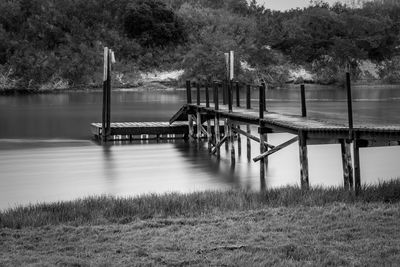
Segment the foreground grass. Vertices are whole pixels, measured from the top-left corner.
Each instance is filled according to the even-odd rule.
[[[40,204],[10,209],[0,213],[0,229],[4,227],[18,229],[25,227],[34,227],[64,224],[79,226],[87,224],[94,225],[117,223],[128,223],[140,219],[176,217],[192,217],[206,214],[233,211],[243,211],[274,207],[307,206],[321,206],[331,203],[339,202],[344,203],[361,203],[376,202],[391,203],[400,202],[400,180],[395,180],[390,182],[382,183],[376,186],[367,186],[362,189],[361,193],[357,196],[352,192],[339,188],[332,188],[328,189],[316,188],[304,191],[297,187],[291,187],[269,190],[263,193],[259,193],[244,191],[210,192],[201,192],[186,194],[173,193],[162,195],[149,195],[130,198],[119,198],[106,196],[92,197],[66,202],[58,202],[50,204]]]
[[[50,265],[77,266],[104,265],[217,265],[240,266],[244,265],[313,266],[345,265],[362,266],[400,265],[400,181],[366,187],[358,197],[342,189],[313,189],[306,193],[297,188],[286,188],[269,191],[263,194],[246,192],[207,192],[203,193],[156,195],[127,199],[107,197],[99,197],[67,202],[40,205],[11,209],[0,214],[0,265]]]

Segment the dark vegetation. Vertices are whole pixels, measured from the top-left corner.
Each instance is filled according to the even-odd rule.
[[[263,79],[272,84],[279,84],[288,79],[288,68],[304,67],[315,73],[317,82],[332,83],[340,81],[345,63],[351,62],[354,79],[361,75],[357,68],[362,60],[369,60],[380,65],[379,77],[391,81],[400,80],[399,56],[400,36],[400,5],[395,1],[378,1],[366,4],[361,8],[354,8],[341,4],[329,5],[321,1],[314,2],[310,8],[278,12],[265,9],[253,1],[249,4],[243,0],[53,0],[2,0],[0,4],[0,89],[14,88],[39,89],[99,85],[102,73],[102,50],[104,46],[111,47],[116,53],[118,62],[114,67],[115,80],[121,83],[129,83],[139,71],[185,69],[185,78],[206,79],[220,79],[224,77],[224,51],[235,50],[240,61],[247,62],[251,68],[243,69],[237,64],[238,79],[253,81]]]
[[[177,217],[195,217],[207,214],[220,214],[228,212],[236,212],[281,207],[323,206],[338,202],[346,204],[387,203],[398,203],[400,199],[400,180],[395,180],[374,186],[365,186],[359,195],[355,197],[354,192],[339,188],[315,188],[305,191],[297,187],[290,187],[278,189],[271,189],[263,193],[243,191],[211,192],[201,192],[186,194],[149,195],[129,198],[119,198],[103,196],[83,199],[67,202],[61,202],[49,204],[41,204],[15,208],[0,212],[0,228],[10,228],[17,229],[29,227],[38,227],[48,225],[72,225],[76,226],[121,223],[129,223],[136,220]]]

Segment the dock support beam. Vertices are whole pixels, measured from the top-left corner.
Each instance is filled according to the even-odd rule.
[[[305,85],[303,84],[302,83],[300,87],[301,93],[301,116],[303,117],[307,117],[306,101],[305,96]]]
[[[349,190],[353,188],[353,173],[352,158],[351,153],[350,140],[341,139],[339,140],[341,147],[341,151],[343,168],[344,186],[344,188]]]
[[[354,180],[355,192],[357,196],[360,192],[361,188],[361,180],[360,161],[360,152],[359,150],[360,146],[360,142],[357,137],[356,139],[355,137],[353,144],[354,163]]]
[[[111,51],[112,50],[105,46],[104,51],[104,61],[103,84],[103,98],[102,121],[102,138],[103,142],[107,142],[109,135],[110,137],[111,131],[111,76],[111,56],[110,58]]]
[[[308,161],[307,140],[307,136],[306,132],[302,131],[299,131],[299,144],[300,164],[300,170],[301,188],[307,190],[309,189],[309,176]]]
[[[213,84],[213,91],[214,95],[213,96],[214,104],[214,108],[216,112],[215,115],[214,127],[215,135],[215,143],[216,145],[220,143],[220,130],[219,115],[217,111],[219,110],[219,100],[218,89],[218,85],[215,81]],[[218,159],[220,156],[220,149],[218,146],[216,151]]]
[[[263,143],[267,143],[266,136],[261,129],[263,129],[265,125],[263,121],[264,117],[265,101],[264,103],[265,91],[265,87],[260,85],[259,90],[259,113],[260,125],[259,123],[260,129],[260,154],[266,153],[267,149]],[[260,184],[261,190],[262,192],[266,191],[266,182],[265,178],[266,170],[266,160],[268,159],[262,158],[260,161]]]
[[[196,136],[199,143],[201,139],[202,130],[201,115],[199,111],[198,110],[196,114],[197,122],[196,120],[197,130],[197,136]]]

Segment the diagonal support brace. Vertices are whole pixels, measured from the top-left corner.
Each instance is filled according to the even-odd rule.
[[[259,143],[260,143],[260,139],[259,138],[248,133],[242,130],[237,128],[238,127],[232,127],[232,130],[239,134],[241,134]],[[269,148],[273,149],[276,147],[266,142],[264,142],[264,145]]]
[[[217,144],[215,146],[212,150],[211,153],[214,154],[217,152],[218,148],[220,148],[223,144],[223,143],[227,141],[228,137],[227,135],[225,136],[224,136],[222,140]]]
[[[268,151],[260,155],[253,159],[254,162],[260,161],[261,159],[269,156],[290,145],[295,142],[298,141],[298,136],[295,137],[277,146],[271,150]]]

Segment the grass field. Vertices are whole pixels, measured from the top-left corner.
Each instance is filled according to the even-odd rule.
[[[400,180],[375,186],[364,188],[359,196],[341,189],[315,189],[305,192],[297,188],[283,188],[260,193],[238,191],[183,194],[151,195],[128,199],[108,197],[96,197],[69,202],[64,202],[11,209],[0,213],[0,265],[61,265],[65,266],[116,265],[216,265],[241,266],[245,265],[312,266],[329,266],[344,265],[363,266],[400,265]]]

